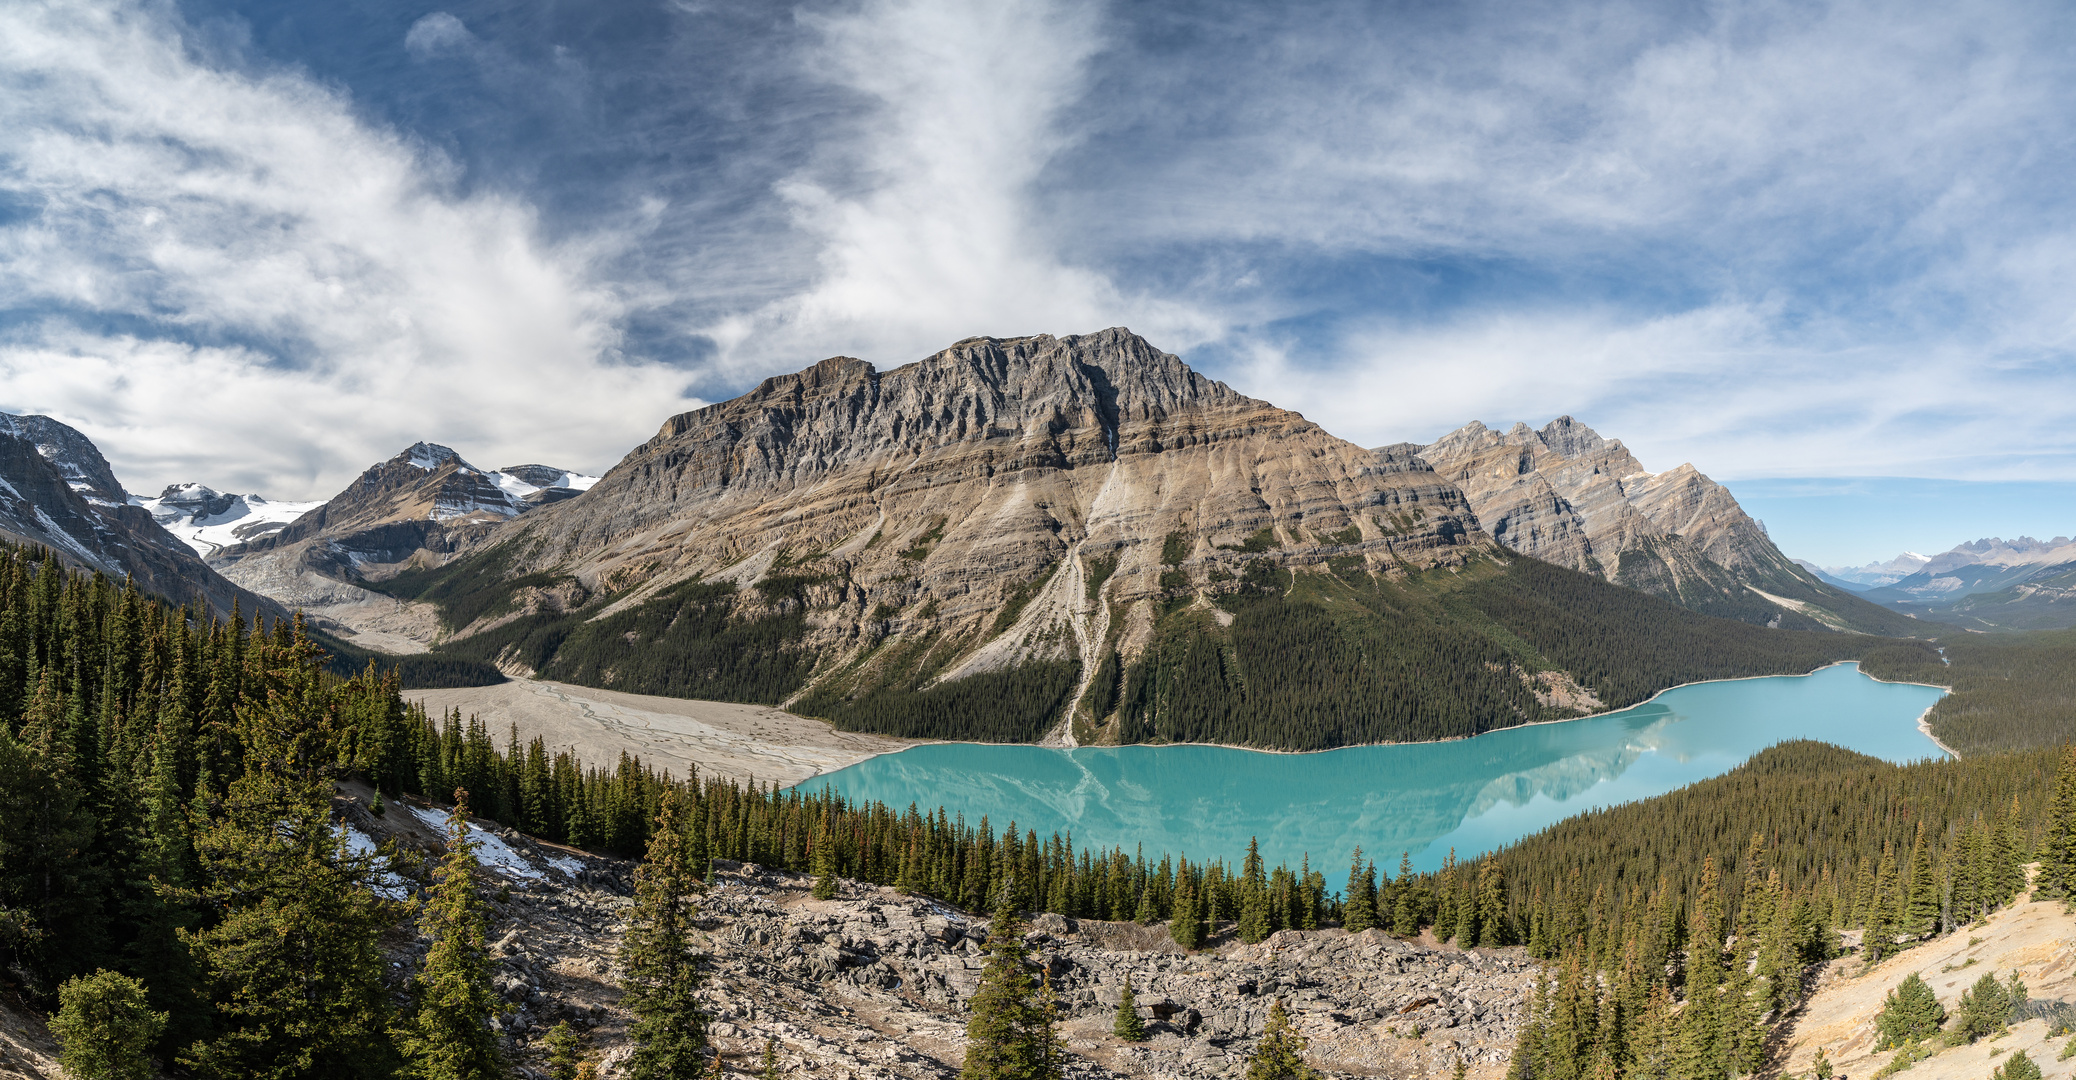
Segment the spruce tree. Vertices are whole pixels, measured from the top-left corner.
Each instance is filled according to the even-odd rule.
[[[60,1010],[49,1026],[62,1045],[61,1062],[67,1076],[79,1080],[147,1080],[155,1074],[149,1051],[167,1024],[167,1013],[151,1011],[144,986],[135,979],[103,969],[91,975],[69,979],[59,987]]]
[[[1941,902],[1939,882],[1932,866],[1932,855],[1925,841],[1925,824],[1920,818],[1911,856],[1911,871],[1901,906],[1900,927],[1903,933],[1914,939],[1926,937],[1937,931]]]
[[[1413,877],[1409,853],[1403,851],[1393,906],[1391,932],[1398,936],[1410,938],[1418,935],[1420,915],[1419,899]]]
[[[2042,845],[2039,879],[2043,895],[2076,900],[2076,744],[2064,749],[2057,769],[2045,836]]]
[[[1307,1042],[1291,1028],[1280,997],[1273,1002],[1262,1035],[1248,1064],[1245,1080],[1318,1080],[1320,1074],[1305,1063],[1301,1055]]]
[[[1970,1043],[2004,1030],[2008,1024],[2013,1004],[2010,988],[1998,981],[1993,974],[1985,973],[1972,988],[1964,991],[1960,999],[1958,1019],[1954,1035]]]
[[[2041,1080],[2042,1074],[2039,1065],[2031,1060],[2025,1051],[2021,1050],[2015,1052],[1991,1073],[1991,1080]]]
[[[637,1018],[627,1032],[635,1048],[625,1067],[632,1080],[661,1080],[696,1075],[702,1064],[699,1051],[706,1046],[705,1021],[695,995],[700,975],[688,935],[698,914],[693,894],[698,884],[679,817],[680,797],[674,789],[664,794],[644,861],[636,872],[636,896],[620,957],[625,970],[623,1003]]]
[[[1881,1036],[1875,1049],[1884,1050],[1921,1040],[1937,1033],[1946,1020],[1946,1012],[1937,1000],[1933,990],[1917,973],[1912,973],[1887,995],[1883,1009],[1875,1019]]]
[[[1347,865],[1347,892],[1341,904],[1341,925],[1352,935],[1358,935],[1372,926],[1376,926],[1376,890],[1371,879],[1366,879],[1362,857],[1362,845],[1358,843],[1354,856]]]
[[[816,878],[811,892],[816,900],[829,900],[834,898],[839,890],[833,839],[826,828],[817,830],[814,840],[814,850],[812,858],[812,871]]]
[[[1202,945],[1205,937],[1203,919],[1195,885],[1186,863],[1178,870],[1170,920],[1170,935],[1173,940],[1187,950],[1193,951]]]
[[[397,905],[375,894],[376,857],[354,854],[330,819],[333,768],[343,735],[323,690],[320,651],[303,636],[299,622],[294,632],[282,625],[271,640],[255,640],[251,659],[265,703],[239,712],[245,769],[195,832],[194,846],[201,881],[193,896],[222,913],[214,923],[199,931],[181,931],[218,1006],[213,1035],[182,1050],[181,1061],[204,1078],[247,1080],[384,1075],[395,1068],[379,937],[396,919]]]
[[[987,959],[978,986],[968,1003],[967,1047],[960,1080],[1058,1080],[1061,1073],[1050,1008],[1033,975],[1024,936],[1025,925],[1006,905],[993,915],[986,944]]]
[[[1146,1040],[1147,1036],[1142,1018],[1137,1013],[1136,1001],[1129,977],[1123,985],[1113,1024],[1113,1033],[1121,1039],[1134,1042]]]
[[[782,1074],[779,1065],[775,1038],[767,1036],[763,1046],[760,1061],[759,1080],[781,1080]]]
[[[491,982],[492,967],[486,944],[486,921],[476,885],[477,843],[469,835],[467,791],[457,789],[447,823],[447,853],[434,872],[431,896],[419,918],[420,929],[431,941],[422,969],[413,982],[414,1009],[397,1030],[399,1048],[407,1062],[403,1075],[419,1080],[493,1080],[510,1074],[491,1021],[501,1005]]]

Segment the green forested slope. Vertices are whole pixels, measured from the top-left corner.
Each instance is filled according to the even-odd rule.
[[[1775,630],[1697,614],[1671,603],[1529,558],[1400,581],[1339,565],[1330,574],[1288,572],[1263,559],[1207,604],[1184,594],[1157,620],[1154,644],[1131,663],[1120,663],[1114,738],[1120,742],[1205,741],[1299,749],[1458,737],[1525,722],[1578,715],[1578,711],[1540,699],[1530,680],[1542,672],[1566,672],[1610,708],[1634,704],[1669,686],[1706,679],[1805,672],[1835,660],[1855,658],[1884,640],[1818,631]],[[1227,627],[1214,614],[1213,606],[1233,617]]]
[[[1868,652],[1862,669],[1877,678],[1949,686],[1955,691],[1935,705],[1928,720],[1936,737],[1963,755],[2051,746],[2076,740],[2076,630],[1986,635],[1966,633],[1945,634],[1935,643],[1894,643]]]

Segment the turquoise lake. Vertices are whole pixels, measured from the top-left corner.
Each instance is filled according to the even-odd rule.
[[[1675,688],[1640,706],[1585,719],[1507,729],[1453,742],[1353,747],[1309,754],[1278,754],[1199,745],[1063,749],[966,743],[921,745],[806,781],[807,789],[831,787],[852,800],[945,809],[975,824],[985,814],[997,834],[1009,821],[1041,835],[1070,832],[1078,849],[1094,845],[1237,861],[1253,835],[1271,866],[1309,855],[1332,884],[1358,843],[1382,870],[1395,870],[1403,850],[1418,869],[1435,869],[1452,846],[1462,858],[1493,849],[1582,811],[1647,798],[1728,771],[1768,746],[1799,737],[1829,742],[1896,763],[1945,756],[1916,722],[1946,691],[1926,686],[1878,682],[1845,663],[1806,675],[1704,683]]]

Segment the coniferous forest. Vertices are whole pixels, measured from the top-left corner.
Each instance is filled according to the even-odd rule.
[[[1071,837],[960,817],[955,808],[855,806],[832,795],[659,774],[630,756],[599,768],[456,715],[429,717],[402,702],[393,672],[337,676],[300,626],[216,622],[97,577],[65,572],[46,551],[11,550],[0,561],[0,962],[41,1006],[58,1008],[61,988],[138,986],[153,1054],[192,1076],[405,1075],[441,1030],[450,1041],[478,1030],[419,1015],[429,1001],[471,1001],[465,948],[440,971],[388,972],[378,940],[415,914],[372,890],[379,860],[354,851],[331,822],[332,784],[356,776],[391,796],[470,792],[470,810],[546,838],[629,856],[666,849],[671,873],[698,877],[717,858],[852,877],[985,913],[998,908],[1160,924],[1188,948],[1227,934],[1255,942],[1283,928],[1375,928],[1480,946],[1521,945],[1548,962],[1514,1068],[1525,1077],[1725,1077],[1753,1069],[1768,1026],[1800,992],[1802,968],[1838,952],[1840,930],[1857,930],[1870,957],[1948,932],[2012,900],[2035,859],[2046,895],[2076,895],[2076,751],[2058,747],[1898,767],[1816,743],[1784,744],[1724,776],[1654,799],[1570,820],[1492,854],[1416,875],[1384,853],[1355,853],[1342,882],[1337,853],[1271,868],[1251,851],[1204,861],[1076,847]],[[436,904],[420,924],[467,937],[473,923],[455,869],[432,872]],[[666,1010],[655,1025],[683,1055],[697,1025]]]

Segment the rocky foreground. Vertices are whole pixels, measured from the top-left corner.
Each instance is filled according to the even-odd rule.
[[[1427,1076],[1449,1073],[1460,1056],[1478,1074],[1502,1072],[1515,1036],[1514,1018],[1527,993],[1530,969],[1516,950],[1462,952],[1421,947],[1378,932],[1285,931],[1255,946],[1232,942],[1186,955],[1157,927],[1045,917],[1036,918],[1028,935],[1058,997],[1073,1076],[1221,1077],[1241,1074],[1273,999],[1282,997],[1322,1069],[1349,1075]],[[828,1077],[948,1077],[963,1058],[964,1001],[978,985],[987,923],[922,899],[848,882],[836,900],[814,901],[806,877],[724,862],[702,904],[712,1035],[730,1065],[754,1070],[767,1037],[775,1039],[787,1073]],[[605,888],[532,882],[501,905],[496,929],[500,989],[517,1008],[506,1028],[527,1052],[553,1022],[566,1019],[591,1031],[607,1075],[624,1055],[624,1016],[616,1008],[614,956],[629,902],[609,877]],[[1119,994],[1129,978],[1152,1038],[1128,1044],[1109,1034]]]

